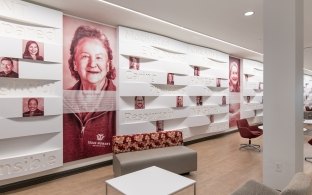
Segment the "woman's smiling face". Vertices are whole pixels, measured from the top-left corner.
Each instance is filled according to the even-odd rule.
[[[93,38],[89,38],[88,37],[81,39],[78,43],[75,53],[74,66],[75,71],[77,71],[79,75],[82,82],[92,84],[98,84],[102,82],[106,77],[107,71],[107,66],[108,58],[106,49],[105,49],[103,44],[100,40]]]

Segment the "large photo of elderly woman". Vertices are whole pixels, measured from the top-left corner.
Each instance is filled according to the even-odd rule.
[[[112,137],[116,131],[116,110],[110,105],[115,104],[115,98],[110,95],[115,95],[116,88],[115,84],[116,76],[115,64],[116,48],[116,29],[114,28],[70,17],[64,15],[64,60],[63,64],[64,80],[64,137],[63,141],[64,145],[64,163],[95,156],[112,153],[111,144]]]
[[[229,60],[229,91],[232,92],[240,92],[240,59],[232,57],[230,57]]]

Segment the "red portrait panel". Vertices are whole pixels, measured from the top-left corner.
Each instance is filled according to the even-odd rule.
[[[116,113],[115,109],[116,93],[116,29],[111,27],[98,24],[75,18],[64,16],[64,40],[63,69],[64,94],[63,139],[64,162],[68,162],[95,156],[106,154],[112,152],[111,144],[112,138],[116,133]]]

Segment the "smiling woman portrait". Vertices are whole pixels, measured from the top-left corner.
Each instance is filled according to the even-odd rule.
[[[68,59],[66,64],[70,71],[69,74],[77,81],[68,88],[66,88],[66,94],[70,94],[71,101],[76,101],[73,111],[69,113],[64,113],[64,137],[63,141],[64,145],[64,162],[68,162],[81,159],[105,154],[111,152],[111,140],[116,131],[116,111],[106,109],[107,104],[111,105],[113,100],[109,102],[102,100],[107,98],[106,94],[115,94],[116,88],[113,82],[116,76],[115,68],[113,65],[113,51],[108,38],[103,32],[106,28],[90,23],[77,21],[77,19],[71,19],[68,17],[65,22],[70,21],[69,25],[80,23],[76,28],[73,35],[68,37],[71,41],[70,43]],[[64,79],[69,80],[68,75],[64,74]],[[101,91],[110,91],[105,93]],[[64,104],[68,103],[64,100]]]
[[[42,61],[44,60],[43,56],[41,55],[44,55],[39,53],[43,53],[43,44],[32,40],[24,40],[24,46],[25,44],[23,55],[23,59],[37,60]]]
[[[232,92],[240,92],[240,61],[239,59],[230,57],[229,68],[229,91]]]

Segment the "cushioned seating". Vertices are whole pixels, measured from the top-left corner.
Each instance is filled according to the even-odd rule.
[[[119,176],[152,166],[156,166],[178,174],[188,173],[197,170],[197,153],[193,150],[182,145],[183,143],[182,132],[178,131],[162,131],[160,132],[130,135],[118,136],[113,136],[113,170],[115,176]]]
[[[259,126],[253,125],[249,125],[247,119],[242,119],[235,121],[237,122],[237,126],[240,134],[242,138],[248,138],[249,140],[248,144],[241,144],[239,149],[244,149],[242,148],[249,149],[253,149],[260,152],[261,151],[260,146],[261,145],[253,144],[251,143],[251,139],[256,138],[262,135],[263,134],[263,130],[258,127]]]
[[[309,157],[305,157],[305,160],[312,163],[312,157],[310,155]],[[311,138],[308,142],[311,146],[312,144],[312,140]]]
[[[233,191],[232,195],[311,195],[312,190],[311,189],[311,185],[312,185],[310,176],[307,175],[301,172],[300,172],[296,174],[295,175],[287,186],[281,192],[277,191],[258,182],[253,180],[248,181],[234,192]]]

